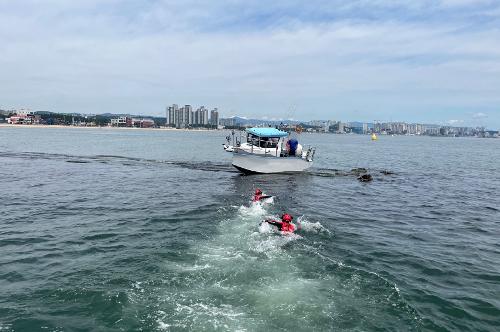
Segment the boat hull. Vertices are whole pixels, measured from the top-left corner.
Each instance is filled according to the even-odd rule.
[[[297,157],[284,157],[266,156],[247,153],[239,151],[234,153],[232,163],[233,166],[242,172],[247,174],[256,173],[266,174],[271,173],[280,173],[301,172],[312,166],[312,162],[309,162],[304,159]]]

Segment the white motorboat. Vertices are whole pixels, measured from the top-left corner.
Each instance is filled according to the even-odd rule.
[[[305,150],[303,148],[296,139],[290,138],[288,133],[274,128],[250,128],[246,130],[247,141],[234,147],[232,165],[243,173],[274,173],[301,172],[312,166],[315,150],[312,146]]]

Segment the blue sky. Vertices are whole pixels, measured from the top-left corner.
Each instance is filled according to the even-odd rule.
[[[491,128],[500,128],[500,1],[484,0],[434,0],[412,1],[375,0],[327,1],[220,1],[44,0],[0,1],[0,107],[90,113],[118,112],[163,115],[165,107],[172,103],[219,107],[224,116],[237,115],[274,118],[401,121],[463,125],[486,125]]]

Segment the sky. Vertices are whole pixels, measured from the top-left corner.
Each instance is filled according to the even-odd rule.
[[[349,121],[399,121],[487,127],[500,130],[500,0],[396,0],[262,1],[76,0],[0,0],[0,109],[25,108],[60,112],[103,113],[124,113],[165,116],[165,107],[171,104],[218,107],[224,117],[236,115],[257,118],[327,119]]]

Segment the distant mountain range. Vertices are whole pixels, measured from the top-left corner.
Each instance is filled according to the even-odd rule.
[[[286,125],[293,124],[291,125],[303,123],[303,121],[291,120],[282,120],[260,119],[252,119],[235,116],[227,118],[224,119],[234,119],[235,124],[239,125],[248,126],[255,126],[263,124],[275,125],[286,124]]]

